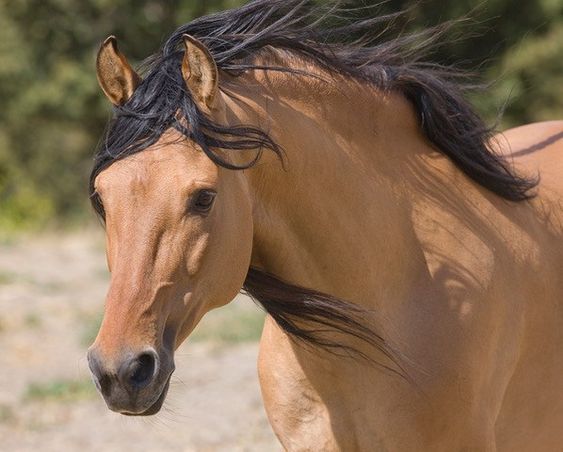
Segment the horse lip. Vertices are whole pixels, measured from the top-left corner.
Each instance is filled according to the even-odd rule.
[[[119,414],[130,416],[148,416],[156,414],[159,412],[163,404],[167,394],[171,378],[171,374],[170,374],[160,394],[153,404],[145,410],[141,412],[133,412],[123,411]]]

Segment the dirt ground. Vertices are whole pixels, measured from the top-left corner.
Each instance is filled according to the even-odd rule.
[[[91,383],[85,357],[86,349],[96,333],[108,280],[101,235],[91,232],[78,235],[24,239],[0,244],[0,451],[121,451],[133,448],[138,451],[276,451],[280,448],[267,422],[262,404],[256,372],[257,339],[262,316],[248,300],[240,298],[227,307],[210,314],[198,328],[194,338],[183,345],[176,354],[176,369],[167,401],[161,413],[151,418],[128,418],[109,411]]]

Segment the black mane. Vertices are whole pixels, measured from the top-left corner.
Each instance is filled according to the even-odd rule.
[[[435,148],[445,154],[471,179],[501,197],[511,201],[521,201],[529,198],[536,181],[517,176],[503,159],[494,152],[490,144],[492,133],[464,98],[463,75],[440,65],[421,62],[420,56],[434,44],[444,30],[440,27],[408,35],[403,35],[381,42],[381,31],[401,14],[362,20],[349,20],[357,10],[346,11],[333,4],[324,9],[310,0],[255,0],[242,7],[199,18],[178,28],[167,40],[160,51],[145,62],[142,69],[143,80],[129,101],[116,109],[97,152],[90,180],[91,201],[96,211],[103,217],[103,207],[94,189],[94,181],[97,175],[115,161],[145,149],[156,141],[169,127],[174,127],[199,145],[216,164],[238,170],[219,155],[218,149],[234,152],[251,149],[272,151],[281,156],[281,151],[275,140],[262,130],[249,126],[231,126],[215,123],[200,111],[186,89],[180,70],[183,53],[183,34],[190,34],[205,44],[214,58],[220,71],[235,77],[246,71],[260,69],[292,72],[297,76],[303,76],[303,72],[285,67],[266,67],[258,65],[257,58],[270,47],[281,49],[307,60],[326,70],[370,84],[381,90],[402,93],[412,104],[418,114],[422,131]],[[314,340],[315,329],[328,325],[365,339],[369,335],[351,315],[358,308],[327,302],[330,297],[279,281],[272,275],[260,277],[259,270],[251,269],[245,287],[291,336],[331,348],[318,339]],[[271,292],[263,289],[278,284],[279,294],[285,292],[304,293],[309,314],[310,329],[298,327],[293,321],[299,318],[295,304],[275,302]],[[368,338],[383,350],[386,344],[376,333]],[[336,16],[343,25],[330,26]],[[313,309],[315,298],[321,307],[317,311]],[[349,44],[350,36],[358,38]]]
[[[187,92],[180,69],[183,52],[183,34],[189,34],[199,39],[208,47],[220,70],[235,76],[252,69],[296,71],[288,68],[256,66],[256,57],[268,46],[289,51],[310,60],[326,70],[361,80],[383,90],[391,90],[402,93],[410,100],[419,115],[421,129],[435,148],[447,155],[464,173],[479,184],[507,200],[518,201],[528,199],[536,182],[515,175],[506,162],[490,148],[492,130],[486,126],[463,96],[464,87],[459,73],[435,64],[420,62],[420,55],[430,48],[444,29],[439,28],[378,42],[382,29],[401,14],[383,16],[373,19],[351,21],[338,27],[325,26],[331,17],[347,15],[335,5],[324,9],[308,0],[255,0],[242,7],[199,18],[178,28],[164,44],[160,52],[149,58],[143,65],[144,79],[130,100],[123,107],[117,107],[96,155],[90,182],[90,188],[94,208],[103,216],[102,208],[94,193],[93,180],[105,168],[115,161],[144,149],[154,143],[169,127],[176,127],[202,147],[205,153],[217,164],[228,168],[237,169],[219,156],[214,150],[269,149],[281,155],[279,147],[267,133],[254,127],[232,127],[213,122],[200,111]],[[350,44],[345,40],[358,35],[363,37]],[[190,125],[187,129],[179,123]]]

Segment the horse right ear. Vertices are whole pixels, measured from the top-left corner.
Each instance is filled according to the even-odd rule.
[[[123,54],[118,50],[116,38],[110,35],[102,44],[98,52],[96,61],[97,77],[99,83],[103,91],[113,105],[119,106],[127,102],[141,81],[140,77],[132,68]]]
[[[185,46],[185,52],[181,68],[183,77],[191,94],[200,107],[204,109],[213,109],[214,105],[214,101],[218,92],[218,71],[216,63],[213,57],[205,45],[197,39],[184,33],[183,38]]]

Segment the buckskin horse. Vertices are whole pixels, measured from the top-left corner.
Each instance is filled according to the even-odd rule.
[[[96,60],[99,83],[114,107],[114,114],[96,155],[90,185],[92,204],[105,223],[110,283],[102,326],[87,356],[94,380],[110,409],[127,415],[152,415],[162,406],[174,367],[173,354],[206,312],[229,302],[242,288],[268,312],[260,344],[258,370],[266,412],[277,436],[286,450],[560,451],[563,436],[563,121],[532,124],[494,135],[464,99],[460,75],[446,68],[418,61],[422,46],[442,29],[381,41],[375,30],[390,17],[325,27],[331,16],[302,1],[259,0],[233,10],[196,19],[176,30],[137,75],[110,36],[101,46]],[[349,36],[364,36],[350,44]]]

